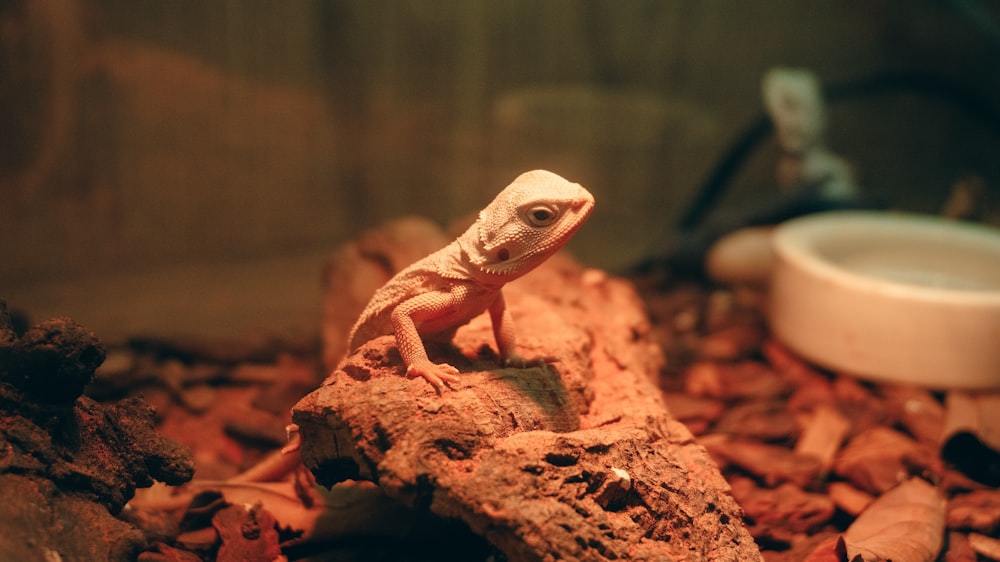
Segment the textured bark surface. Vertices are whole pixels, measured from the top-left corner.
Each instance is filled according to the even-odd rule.
[[[407,379],[392,336],[370,341],[340,365],[320,388],[304,398],[292,412],[301,430],[303,460],[324,485],[358,477],[376,481],[390,496],[410,506],[462,521],[513,560],[552,560],[557,559],[760,560],[758,549],[742,522],[742,514],[714,463],[685,427],[670,416],[652,379],[663,362],[659,348],[649,339],[649,323],[630,284],[597,271],[585,271],[559,255],[534,272],[507,287],[506,295],[518,328],[520,353],[529,358],[548,357],[554,360],[546,366],[523,369],[499,368],[488,318],[483,315],[458,331],[454,343],[428,347],[432,360],[449,362],[462,372],[462,382],[439,396],[423,379]]]
[[[66,317],[40,322],[20,337],[14,329],[4,301],[0,300],[0,452],[0,498],[0,560],[133,560],[147,541],[141,531],[114,517],[133,496],[137,487],[151,487],[154,479],[176,486],[191,479],[195,465],[187,448],[154,432],[154,411],[138,396],[105,405],[80,395],[105,357],[104,347],[93,333]]]

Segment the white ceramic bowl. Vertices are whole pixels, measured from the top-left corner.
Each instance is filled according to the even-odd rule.
[[[989,227],[919,215],[873,212],[833,212],[807,216],[784,223],[776,229],[772,241],[777,260],[771,279],[770,323],[776,336],[798,354],[828,368],[880,380],[912,383],[939,389],[953,388],[980,389],[1000,387],[1000,231]]]

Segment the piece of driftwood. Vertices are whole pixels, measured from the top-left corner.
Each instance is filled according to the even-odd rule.
[[[528,358],[550,357],[549,365],[523,369],[499,367],[488,319],[482,316],[457,332],[453,345],[428,346],[432,360],[453,364],[463,373],[461,382],[440,395],[422,379],[408,379],[391,335],[372,340],[343,362],[319,389],[308,395],[293,410],[293,420],[299,426],[303,461],[326,486],[348,479],[373,479],[390,496],[411,507],[460,520],[512,560],[580,559],[585,560],[761,560],[758,549],[742,521],[742,513],[713,462],[687,429],[670,416],[652,379],[663,362],[660,350],[649,337],[649,325],[632,285],[596,271],[587,271],[558,256],[504,290],[519,332],[519,350]]]
[[[828,484],[828,493],[835,504],[846,513],[855,517],[862,512],[874,501],[874,497],[870,494],[857,488],[846,482],[832,482]]]
[[[794,454],[818,458],[824,473],[830,468],[837,453],[850,426],[850,421],[831,405],[827,404],[818,404],[814,410],[802,416],[804,427],[794,448]]]

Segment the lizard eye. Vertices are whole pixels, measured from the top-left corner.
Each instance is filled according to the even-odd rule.
[[[558,211],[553,207],[546,205],[537,205],[528,209],[526,215],[527,222],[535,226],[547,226],[553,222],[558,216]]]

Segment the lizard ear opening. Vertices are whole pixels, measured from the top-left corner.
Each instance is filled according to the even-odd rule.
[[[500,262],[506,262],[510,257],[510,253],[507,248],[503,247],[498,250],[497,256]]]

